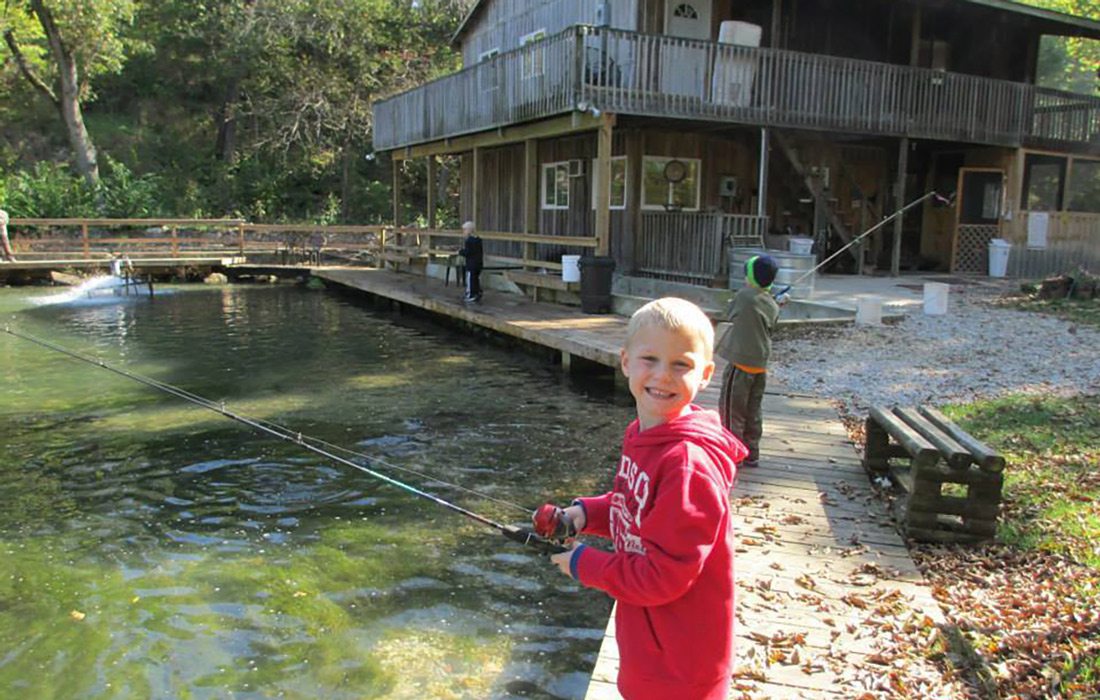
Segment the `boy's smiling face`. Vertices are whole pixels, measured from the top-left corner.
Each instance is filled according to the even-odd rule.
[[[638,329],[629,343],[621,352],[621,365],[636,403],[640,425],[643,430],[662,424],[682,415],[700,390],[706,386],[714,371],[714,362],[706,358],[705,342],[687,329],[672,330],[656,325],[647,325]]]

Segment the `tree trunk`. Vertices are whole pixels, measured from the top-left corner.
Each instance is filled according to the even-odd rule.
[[[14,253],[11,247],[8,235],[8,226],[9,216],[6,211],[0,209],[0,250],[5,260],[12,262],[16,260]]]
[[[230,163],[235,162],[235,156],[237,121],[236,117],[237,109],[237,104],[240,98],[241,81],[240,77],[232,77],[227,87],[221,108],[218,113],[218,130],[216,142],[216,157],[223,162]]]
[[[51,14],[41,0],[31,0],[31,7],[38,18],[48,40],[51,54],[58,67],[58,88],[55,104],[65,125],[70,144],[74,154],[75,162],[78,171],[91,188],[95,188],[99,180],[99,175],[95,147],[85,127],[80,102],[80,87],[78,69],[74,58],[62,39],[60,32]]]

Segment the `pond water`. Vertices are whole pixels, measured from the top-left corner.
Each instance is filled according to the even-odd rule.
[[[0,332],[0,495],[0,698],[582,698],[610,608],[609,598],[577,587],[541,558],[479,523],[163,393]],[[179,288],[153,299],[35,306],[33,300],[53,290],[0,289],[0,323],[212,399],[239,413],[276,422],[422,474],[388,473],[502,522],[524,523],[528,507],[606,489],[631,407],[623,398],[584,392],[540,360],[413,319],[375,312],[340,294],[289,287]],[[474,489],[499,500],[484,500],[452,485]]]

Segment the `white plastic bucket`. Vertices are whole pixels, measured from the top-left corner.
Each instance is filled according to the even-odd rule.
[[[924,283],[923,307],[925,315],[946,315],[948,307],[948,298],[950,287],[947,283]]]
[[[1006,276],[1009,255],[1012,245],[1003,239],[995,238],[990,241],[988,246],[989,264],[989,277],[1002,278]]]
[[[857,301],[855,321],[856,325],[881,325],[882,321],[882,300],[875,298],[869,298],[867,299],[861,299]]]
[[[789,251],[792,253],[797,254],[807,255],[812,253],[813,239],[809,238],[793,237],[788,240]]]
[[[580,282],[581,276],[579,261],[581,256],[577,255],[564,255],[561,257],[562,271],[562,281],[567,283],[572,282]]]

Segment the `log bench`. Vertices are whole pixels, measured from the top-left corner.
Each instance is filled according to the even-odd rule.
[[[1003,483],[1004,458],[966,432],[936,409],[923,406],[917,408],[876,406],[871,408],[865,423],[866,437],[863,465],[872,476],[889,478],[905,495],[893,502],[895,516],[907,536],[920,541],[947,543],[974,543],[995,537]]]

